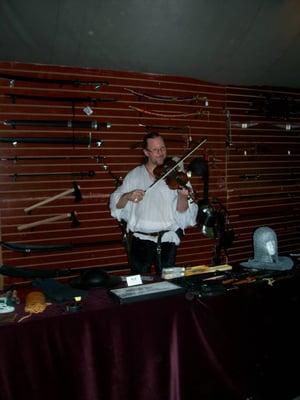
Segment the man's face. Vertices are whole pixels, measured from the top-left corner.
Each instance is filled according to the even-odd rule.
[[[147,149],[144,149],[144,153],[148,158],[149,162],[156,166],[158,165],[162,165],[163,164],[166,157],[167,153],[164,141],[161,137],[156,137],[158,138],[151,138],[147,140]]]

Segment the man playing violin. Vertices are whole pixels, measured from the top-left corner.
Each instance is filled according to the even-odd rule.
[[[155,175],[155,169],[164,164],[167,156],[167,150],[162,136],[154,132],[145,135],[143,142],[143,152],[146,158],[146,162],[130,171],[124,179],[122,184],[111,194],[110,203],[111,215],[120,221],[124,220],[127,224],[127,231],[131,233],[130,263],[132,272],[138,274],[151,272],[151,266],[154,265],[156,273],[160,275],[163,268],[174,267],[176,260],[176,252],[185,228],[195,225],[198,207],[189,197],[190,182],[184,187],[179,187],[175,190],[170,188],[164,179],[150,187],[157,179]]]

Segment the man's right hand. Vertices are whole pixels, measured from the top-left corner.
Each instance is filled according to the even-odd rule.
[[[128,193],[129,197],[129,200],[133,202],[137,203],[143,199],[145,193],[144,190],[137,189]]]
[[[143,198],[145,193],[145,191],[140,189],[135,189],[135,190],[125,193],[121,196],[116,206],[120,209],[120,208],[124,208],[128,201],[130,201],[136,203],[140,202]]]

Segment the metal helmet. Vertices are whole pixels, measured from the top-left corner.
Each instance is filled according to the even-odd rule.
[[[254,255],[254,259],[261,262],[272,263],[278,263],[278,248],[277,237],[273,229],[266,227],[260,227],[254,232],[253,239]]]
[[[264,226],[256,229],[253,235],[254,258],[251,258],[246,262],[241,263],[242,266],[252,268],[259,269],[282,270],[291,269],[293,265],[292,259],[288,257],[278,257],[278,245],[277,238],[276,234],[272,228]]]

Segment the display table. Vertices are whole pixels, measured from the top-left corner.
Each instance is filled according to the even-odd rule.
[[[83,301],[82,311],[75,313],[67,313],[63,305],[49,306],[43,314],[33,316],[19,323],[15,322],[0,325],[0,400],[126,400],[179,400],[290,399],[300,393],[300,383],[297,364],[300,356],[300,332],[298,322],[300,299],[299,278],[281,280],[272,286],[265,283],[244,285],[223,295],[207,297],[199,297],[191,293],[171,296],[121,305],[103,289],[92,289]]]

